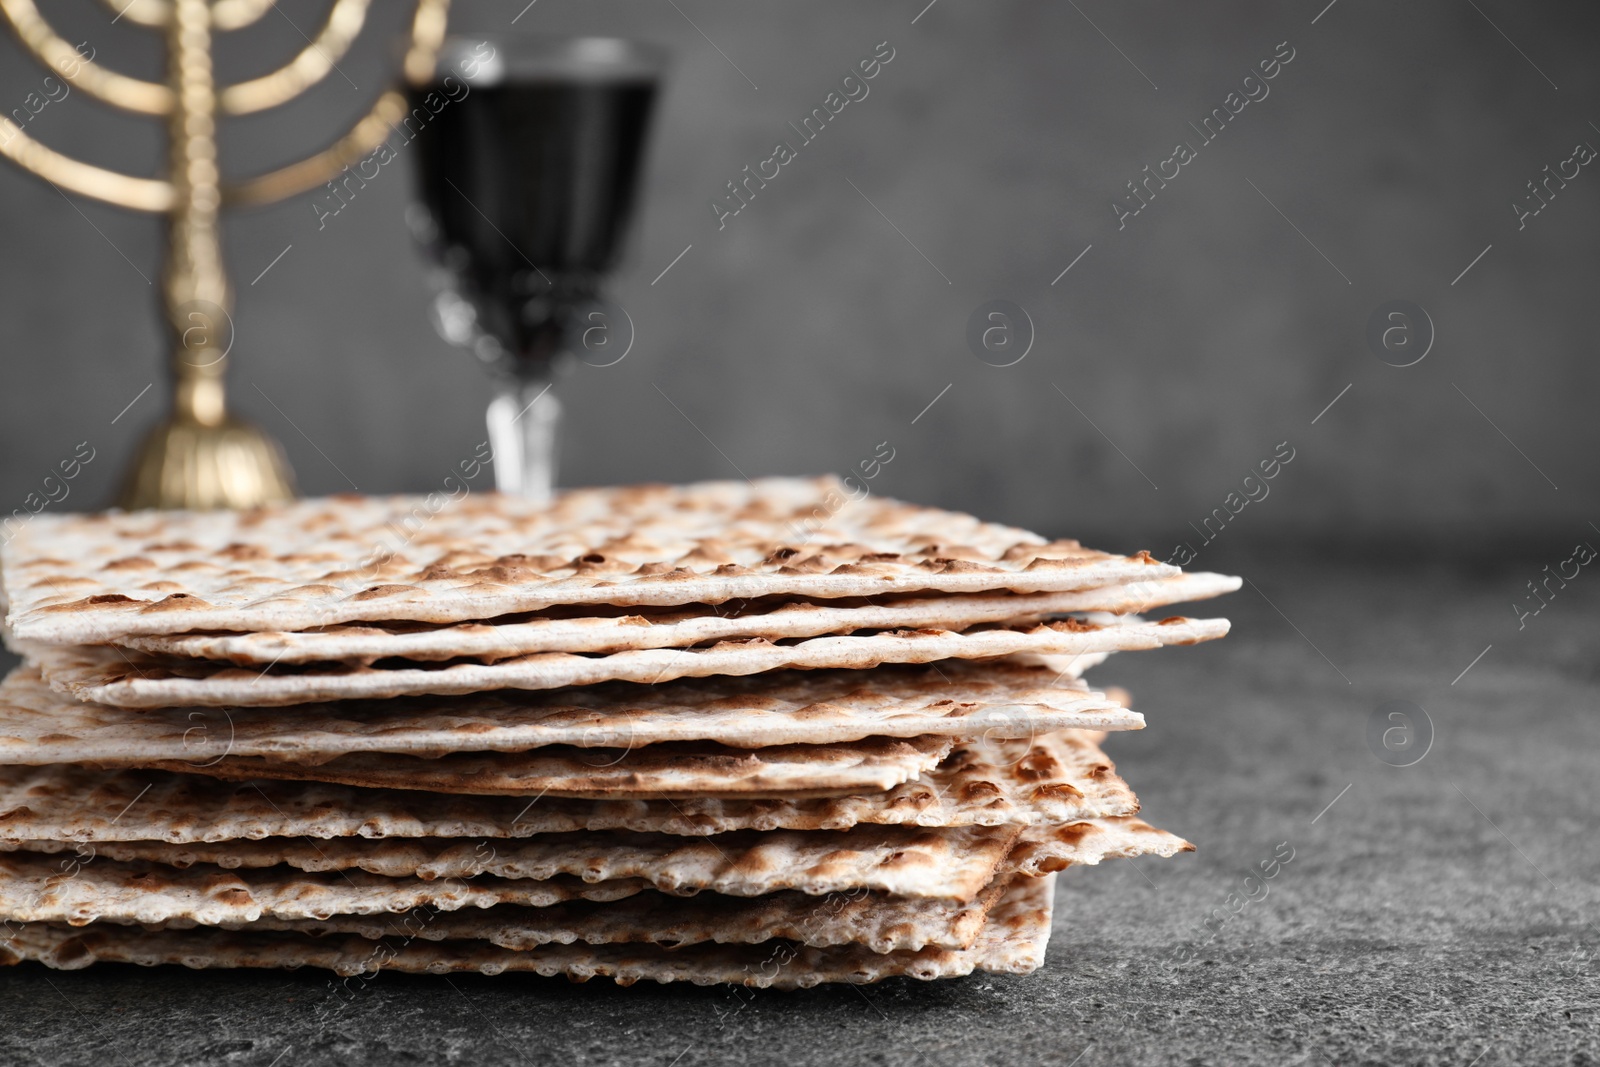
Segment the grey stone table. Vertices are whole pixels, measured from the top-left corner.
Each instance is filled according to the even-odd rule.
[[[654,1064],[760,1063],[1095,1064],[1589,1064],[1600,1061],[1600,847],[1595,840],[1600,742],[1600,578],[1583,573],[1520,629],[1510,603],[1553,557],[1488,568],[1410,562],[1383,566],[1252,560],[1246,568],[1255,585],[1221,603],[1237,627],[1222,644],[1116,657],[1096,678],[1128,686],[1150,723],[1146,732],[1115,738],[1111,751],[1154,822],[1195,840],[1200,851],[1171,860],[1119,861],[1062,875],[1049,962],[1038,975],[762,993],[522,978],[382,976],[348,1004],[331,998],[324,973],[232,973],[103,966],[66,974],[27,964],[0,973],[0,1061],[60,1064],[398,1064],[411,1062]],[[1426,756],[1408,768],[1382,763],[1367,739],[1369,718],[1392,700],[1424,708],[1434,734]],[[1294,855],[1265,883],[1246,876],[1275,852]]]

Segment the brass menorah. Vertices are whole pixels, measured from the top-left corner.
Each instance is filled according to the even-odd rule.
[[[166,119],[169,167],[166,177],[137,177],[72,159],[31,138],[10,117],[0,116],[0,154],[56,187],[130,209],[169,216],[168,255],[162,278],[163,312],[172,335],[173,413],[145,439],[121,497],[123,507],[246,507],[291,497],[292,481],[280,447],[259,430],[228,415],[223,380],[232,332],[230,288],[223,268],[218,223],[223,205],[261,205],[316,188],[378,148],[408,108],[404,93],[394,88],[382,94],[364,117],[331,146],[298,162],[240,182],[222,181],[215,138],[218,117],[244,115],[276,107],[298,96],[332,71],[363,29],[370,0],[333,0],[322,28],[289,63],[263,76],[221,87],[215,83],[211,54],[212,34],[246,28],[271,9],[275,0],[103,0],[124,19],[165,33],[167,48],[166,81],[143,81],[112,71],[87,58],[53,30],[31,0],[0,0],[0,9],[25,49],[88,96],[125,111]],[[417,0],[402,70],[408,82],[429,80],[445,33],[449,0]]]

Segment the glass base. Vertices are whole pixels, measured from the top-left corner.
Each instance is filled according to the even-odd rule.
[[[499,491],[542,503],[550,502],[554,489],[561,405],[551,391],[551,381],[519,381],[504,383],[488,407],[487,422],[490,443],[493,450],[496,487]]]

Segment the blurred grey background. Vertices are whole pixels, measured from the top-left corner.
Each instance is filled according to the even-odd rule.
[[[895,453],[873,490],[1166,557],[1185,539],[1210,563],[1195,527],[1285,441],[1296,457],[1217,539],[1216,553],[1290,539],[1457,550],[1512,540],[1562,554],[1593,528],[1600,369],[1592,358],[1600,179],[1586,167],[1521,229],[1511,204],[1583,142],[1599,145],[1594,6],[1475,2],[1152,5],[1008,3],[668,3],[499,0],[457,4],[457,26],[637,37],[669,46],[676,62],[658,112],[638,224],[611,295],[630,312],[638,338],[626,360],[607,369],[576,365],[558,387],[568,409],[563,485],[849,470],[888,441]],[[485,375],[429,328],[424,274],[403,222],[413,177],[402,157],[319,231],[311,195],[228,218],[225,241],[237,297],[232,402],[285,443],[304,492],[430,490],[484,438]],[[157,222],[75,198],[0,166],[0,299],[6,385],[0,391],[0,500],[9,512],[84,440],[96,451],[64,507],[107,505],[130,449],[164,404],[164,354],[153,307],[162,233]],[[289,109],[228,125],[223,145],[229,173],[251,174],[321,147],[364,110],[393,71],[405,5],[387,4],[340,73]],[[33,117],[28,132],[77,157],[146,174],[161,161],[158,124],[108,112],[77,92]],[[887,40],[895,58],[794,162],[720,231],[709,203],[744,166],[764,159],[858,62]],[[323,15],[323,0],[285,0],[256,28],[223,41],[218,67],[228,81],[265,72],[299,47]],[[88,0],[44,0],[45,14],[119,70],[157,75],[156,42]],[[1425,307],[1438,335],[1425,360],[1403,369],[1380,362],[1364,338],[1370,314],[1395,298]],[[1037,337],[1021,363],[997,368],[977,359],[965,340],[969,315],[993,298],[1026,308]],[[1211,144],[1193,130],[1264,60],[1292,49],[1293,58]],[[1113,202],[1184,140],[1198,156],[1120,230]],[[0,44],[0,104],[20,106],[46,74],[8,40]]]

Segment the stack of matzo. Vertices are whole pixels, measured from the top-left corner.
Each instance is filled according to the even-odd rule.
[[[495,971],[779,986],[1036,969],[1049,935],[1054,871],[1120,856],[1170,855],[1191,846],[1134,818],[1139,803],[1098,747],[1106,731],[1142,728],[1142,717],[1078,679],[1109,653],[1221,637],[1226,620],[1142,619],[1134,612],[1229,592],[1238,580],[1092,551],[957,514],[873,498],[847,503],[829,479],[571,491],[545,509],[509,497],[331,498],[242,513],[149,512],[36,517],[3,551],[8,641],[27,658],[0,688],[0,959],[75,968],[97,960],[213,966],[320,966],[341,973]]]

